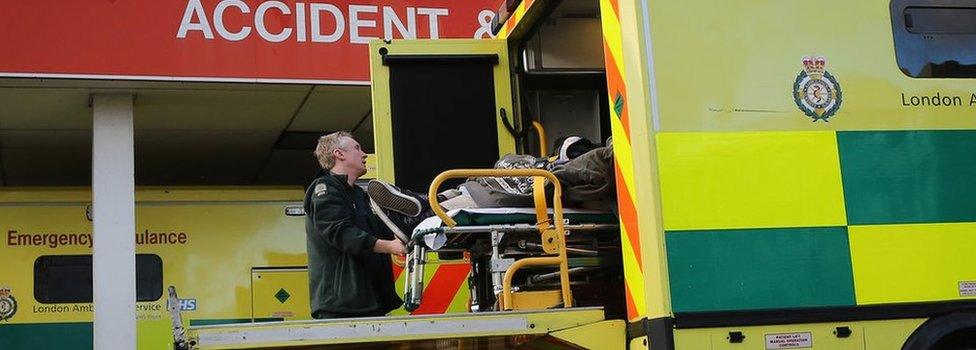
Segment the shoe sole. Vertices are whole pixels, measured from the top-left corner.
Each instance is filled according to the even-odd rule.
[[[370,199],[369,203],[370,207],[374,214],[378,216],[383,223],[387,226],[402,243],[407,244],[409,241],[409,236],[404,233],[399,227],[392,222],[392,221],[374,200]]]
[[[400,213],[411,217],[415,217],[420,214],[422,207],[420,202],[416,198],[403,194],[391,186],[385,183],[377,181],[371,181],[367,187],[367,192],[370,198],[376,202],[380,207]]]

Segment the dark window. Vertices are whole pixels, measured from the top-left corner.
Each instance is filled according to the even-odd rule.
[[[896,59],[901,70],[908,76],[919,78],[976,78],[976,2],[953,0],[892,0],[891,10]]]
[[[37,301],[43,303],[92,303],[93,284],[92,275],[92,255],[53,255],[37,257],[34,266],[34,296]],[[156,301],[162,296],[162,262],[159,256],[151,254],[136,254],[136,285],[137,301]]]
[[[425,191],[436,175],[445,170],[457,168],[490,168],[497,160],[499,155],[497,123],[495,96],[494,65],[498,64],[497,56],[484,55],[406,56],[386,55],[383,62],[389,67],[389,74],[394,172],[397,185],[416,191]],[[443,187],[453,187],[460,182],[446,182]],[[507,117],[513,117],[510,110]]]

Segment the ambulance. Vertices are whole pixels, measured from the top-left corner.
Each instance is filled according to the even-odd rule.
[[[293,187],[145,187],[136,191],[136,213],[138,232],[133,232],[137,249],[136,262],[137,301],[136,308],[138,349],[173,349],[172,323],[167,308],[167,287],[172,286],[182,292],[177,304],[188,326],[298,320],[310,319],[302,189]],[[92,345],[92,249],[91,194],[88,188],[21,188],[5,190],[0,196],[0,223],[3,233],[3,243],[0,247],[0,282],[0,349],[90,349]],[[439,263],[433,253],[427,278],[429,303],[411,313],[418,314],[466,312],[469,293],[465,283],[470,266],[462,259]],[[390,278],[403,280],[402,261]],[[393,311],[393,315],[410,314],[401,309]]]
[[[597,143],[613,143],[622,289],[608,291],[599,305],[574,305],[576,279],[568,279],[571,290],[516,298],[520,291],[506,283],[495,295],[476,292],[472,299],[505,295],[505,302],[475,302],[470,315],[187,329],[194,348],[315,345],[371,348],[441,346],[458,348],[733,349],[951,349],[973,347],[976,336],[976,204],[975,120],[976,104],[976,11],[962,2],[931,0],[772,2],[517,0],[502,3],[496,17],[496,38],[489,40],[396,40],[371,42],[374,119],[379,177],[409,188],[439,189],[453,169],[484,168],[504,153],[547,154],[557,136],[581,135]],[[486,175],[488,171],[458,170],[463,174]]]

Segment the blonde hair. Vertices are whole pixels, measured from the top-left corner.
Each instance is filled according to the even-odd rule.
[[[322,168],[329,171],[335,164],[335,160],[334,151],[341,148],[341,143],[343,138],[353,138],[349,132],[345,131],[337,131],[320,137],[313,153]]]

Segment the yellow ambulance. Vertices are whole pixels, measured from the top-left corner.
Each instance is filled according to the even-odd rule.
[[[136,312],[138,349],[173,349],[172,323],[167,308],[166,287],[173,286],[181,292],[177,304],[188,326],[310,319],[303,208],[301,204],[304,189],[288,187],[149,187],[136,190],[136,215],[138,232],[133,233],[136,243],[137,299]],[[90,349],[92,345],[92,249],[91,194],[88,188],[19,188],[0,192],[0,226],[3,236],[0,254],[0,349]],[[469,293],[465,283],[469,267],[462,259],[439,265],[434,255],[426,280],[432,287],[426,296],[432,301],[412,314],[466,312]],[[402,267],[395,265],[394,276],[403,285]],[[408,314],[402,308],[392,314]]]
[[[518,0],[505,2],[497,13],[495,40],[376,41],[371,44],[374,117],[379,176],[410,188],[426,188],[432,177],[451,168],[483,168],[505,153],[537,153],[543,148],[529,125],[539,123],[549,139],[580,134],[600,144],[610,137],[614,151],[623,289],[605,296],[603,308],[571,307],[570,293],[556,291],[554,308],[417,319],[368,320],[236,328],[189,328],[193,346],[201,348],[345,344],[360,347],[407,346],[636,349],[951,349],[971,347],[976,336],[976,200],[976,82],[976,11],[964,2],[931,0],[769,1]],[[506,302],[487,310],[510,310],[519,302],[505,283]],[[297,326],[309,331],[299,339],[284,336]],[[620,317],[610,305],[617,300],[626,305]]]

